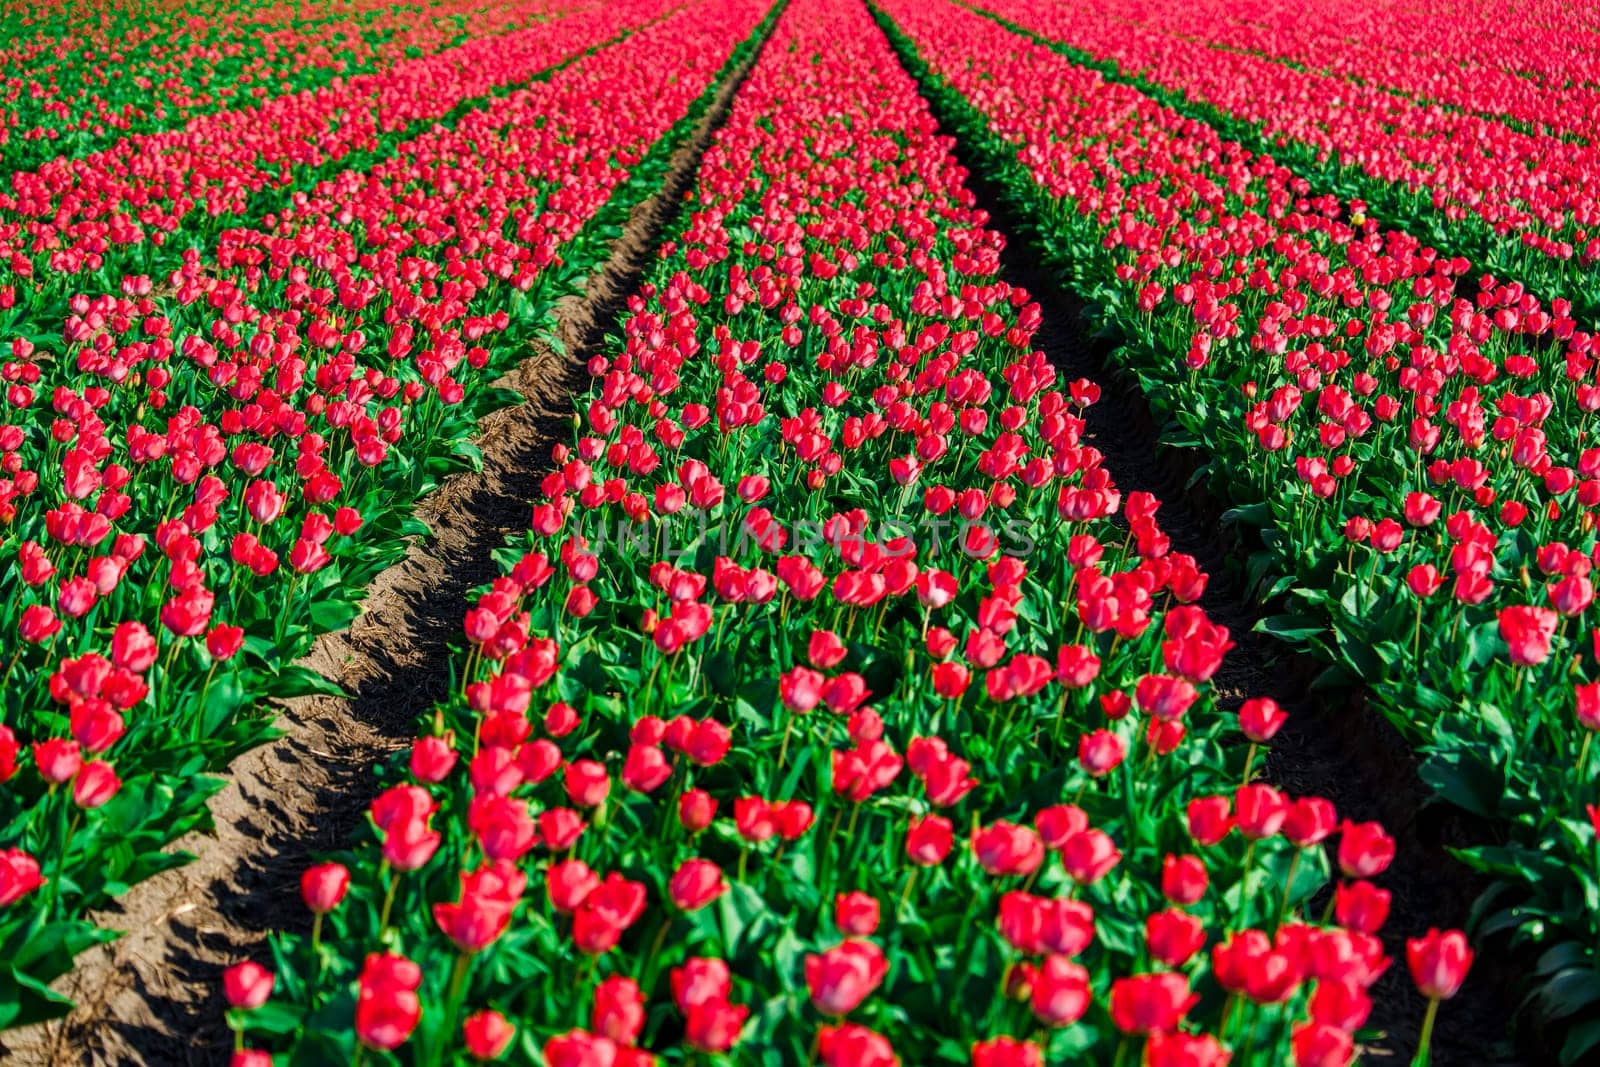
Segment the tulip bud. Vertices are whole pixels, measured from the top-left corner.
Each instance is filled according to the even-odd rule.
[[[1251,699],[1244,702],[1239,709],[1240,728],[1251,741],[1259,744],[1269,742],[1286,721],[1288,716],[1273,699],[1264,697]]]
[[[848,937],[867,937],[874,933],[878,927],[880,912],[879,902],[873,896],[860,892],[852,892],[837,895],[835,903],[835,926]]]
[[[463,1041],[470,1055],[479,1060],[487,1061],[501,1058],[515,1036],[515,1027],[498,1012],[491,1010],[485,1010],[474,1014],[465,1020],[463,1027]]]
[[[122,783],[109,763],[97,760],[82,764],[74,782],[73,793],[74,802],[81,808],[88,809],[98,808],[109,802],[119,790]]]
[[[259,1007],[266,1002],[270,995],[274,984],[274,974],[255,962],[246,961],[228,968],[223,974],[223,985],[225,997],[232,1007],[248,1011]]]
[[[719,803],[702,789],[692,789],[686,791],[679,800],[678,811],[680,822],[689,833],[693,834],[704,830],[712,823]]]
[[[1168,853],[1164,858],[1161,879],[1163,895],[1174,904],[1192,905],[1202,898],[1208,885],[1208,873],[1202,860],[1196,856],[1176,856]]]
[[[669,896],[675,906],[685,912],[694,911],[706,905],[726,891],[727,887],[720,868],[712,861],[696,858],[684,861],[669,882]]]
[[[636,1042],[645,1022],[645,999],[637,983],[633,979],[615,974],[602,982],[595,989],[591,1018],[591,1031],[627,1048]]]
[[[342,864],[330,862],[309,867],[302,873],[300,881],[302,899],[308,909],[319,915],[330,913],[341,903],[348,889],[350,878],[348,870]]]
[[[1445,1000],[1454,997],[1464,982],[1473,961],[1474,955],[1464,934],[1459,931],[1442,932],[1431,928],[1422,938],[1408,939],[1406,947],[1407,963],[1419,991],[1429,1000]]]
[[[429,736],[418,737],[413,743],[410,759],[411,774],[419,782],[433,784],[444,780],[456,763],[457,757],[451,736]]]

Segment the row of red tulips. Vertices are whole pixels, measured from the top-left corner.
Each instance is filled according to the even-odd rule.
[[[344,0],[311,10],[294,3],[225,0],[211,4],[155,7],[141,4],[47,4],[37,17],[8,8],[8,19],[21,17],[0,48],[0,64],[10,74],[0,89],[0,170],[10,171],[103,148],[129,133],[173,128],[192,118],[390,66],[410,56],[435,53],[468,37],[525,26],[525,15],[482,0],[430,0],[425,4],[396,4],[389,0]]]
[[[485,33],[442,51],[403,60],[392,67],[196,118],[179,129],[123,137],[104,149],[82,157],[57,157],[33,170],[9,174],[0,197],[0,311],[12,318],[11,331],[37,340],[80,289],[94,285],[115,289],[125,274],[166,275],[188,249],[209,247],[221,230],[292,207],[292,191],[347,168],[363,170],[392,153],[395,145],[443,120],[448,121],[661,14],[666,6],[641,0],[573,8],[566,17],[539,18],[561,10],[549,0],[518,0],[506,13],[530,25],[506,34]]]
[[[1477,915],[1480,935],[1507,934],[1538,952],[1528,1023],[1558,1035],[1563,1057],[1578,1061],[1600,1044],[1600,976],[1593,950],[1600,927],[1592,734],[1600,725],[1592,570],[1600,455],[1587,446],[1587,425],[1600,402],[1590,335],[1519,288],[1481,275],[1471,299],[1459,295],[1467,266],[1366,219],[1331,196],[1313,197],[1303,180],[1173,110],[969,11],[886,1],[950,110],[1020,207],[1039,223],[1042,247],[1124,338],[1120,354],[1178,440],[1209,452],[1213,484],[1238,506],[1230,516],[1263,532],[1249,571],[1264,594],[1288,602],[1290,614],[1267,620],[1266,629],[1313,650],[1330,664],[1324,684],[1360,683],[1425,758],[1420,773],[1441,798],[1487,820],[1482,836],[1458,854],[1494,882]]]
[[[403,553],[410,503],[465,457],[476,415],[509,399],[488,384],[527,352],[528,337],[551,332],[554,301],[580,291],[634,205],[655,190],[673,153],[710,102],[723,65],[759,17],[750,7],[717,13],[697,3],[461,119],[397,145],[390,160],[295,194],[294,209],[255,228],[232,228],[213,255],[190,254],[162,285],[130,275],[119,294],[76,297],[61,338],[38,350],[18,341],[0,371],[6,382],[0,441],[0,499],[7,566],[0,580],[0,631],[8,635],[0,685],[0,1027],[62,1011],[48,985],[88,943],[114,936],[84,918],[133,882],[183,860],[163,847],[207,820],[205,801],[220,783],[206,776],[273,732],[261,700],[327,684],[293,663],[316,633],[348,625],[369,578]]]
[[[1592,143],[1600,136],[1600,85],[1590,61],[1600,25],[1581,26],[1581,12],[1532,0],[1490,5],[1464,0],[1446,5],[1375,3],[1363,0],[1311,7],[1266,0],[1235,3],[1210,0],[1179,6],[1141,0],[1114,0],[1098,9],[1114,18],[1223,49],[1244,51],[1406,96],[1422,105],[1435,104],[1505,122],[1531,133],[1551,132]]]
[[[1348,1063],[1371,1007],[1366,991],[1391,963],[1379,939],[1390,897],[1378,884],[1395,846],[1378,824],[1342,822],[1331,803],[1249,780],[1258,745],[1269,743],[1286,716],[1265,696],[1224,712],[1210,682],[1233,642],[1194,604],[1207,582],[1191,558],[1172,552],[1149,494],[1120,492],[1083,431],[1095,384],[1063,381],[1031,342],[1041,308],[998,277],[1003,236],[988,227],[916,87],[860,0],[796,0],[783,14],[703,162],[683,215],[576,401],[575,439],[556,446],[528,529],[465,616],[457,695],[437,709],[370,809],[371,826],[352,850],[303,873],[310,936],[277,935],[271,960],[240,963],[224,976],[239,1064],[491,1060],[568,1066],[690,1062],[1030,1065],[1074,1059],[1128,1064]],[[1432,931],[1410,943],[1407,962],[1432,1007],[1457,992],[1472,958],[1461,934]]]
[[[1073,57],[1100,65],[1157,93],[1177,110],[1187,111],[1245,145],[1283,159],[1325,191],[1333,192],[1441,249],[1520,282],[1547,298],[1566,296],[1588,312],[1600,310],[1589,283],[1600,254],[1600,145],[1406,98],[1378,86],[1297,67],[1132,24],[1090,4],[1031,4],[1021,0],[986,0],[977,6],[1073,51]]]

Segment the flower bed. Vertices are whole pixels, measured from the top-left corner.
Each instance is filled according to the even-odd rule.
[[[1124,340],[1118,357],[1135,375],[1177,442],[1206,450],[1213,484],[1237,505],[1230,518],[1259,530],[1263,547],[1248,564],[1261,593],[1289,605],[1264,628],[1319,655],[1330,665],[1322,685],[1359,684],[1425,758],[1420,774],[1442,799],[1488,821],[1489,831],[1458,854],[1496,882],[1476,916],[1479,936],[1508,932],[1538,951],[1532,1020],[1566,1029],[1564,1056],[1578,1060],[1600,1037],[1590,1018],[1600,993],[1592,946],[1600,923],[1591,735],[1600,724],[1594,676],[1592,559],[1600,454],[1587,446],[1587,424],[1600,399],[1593,377],[1592,336],[1515,285],[1484,274],[1466,291],[1468,263],[1440,255],[1405,233],[1385,229],[1199,123],[972,13],[894,1],[883,4],[930,71],[930,83],[1016,201],[1038,224],[1041,244]]]
[[[120,293],[76,297],[60,341],[37,349],[19,338],[3,368],[6,423],[0,427],[0,518],[5,530],[0,626],[11,636],[0,672],[0,1026],[29,1022],[64,1007],[46,985],[86,946],[111,935],[83,918],[131,883],[184,860],[163,847],[206,821],[206,799],[221,783],[204,775],[273,734],[262,700],[329,687],[295,662],[317,633],[349,625],[369,578],[404,552],[410,505],[446,471],[470,461],[474,417],[508,399],[488,385],[554,329],[552,306],[600,264],[632,207],[651,193],[761,15],[754,3],[717,13],[697,3],[463,119],[398,145],[391,160],[296,193],[289,211],[257,228],[228,230],[215,257],[190,254],[169,278],[124,277]]]
[[[1210,681],[1232,642],[1195,604],[1207,581],[1192,559],[1171,551],[1148,493],[1120,493],[1083,431],[1095,384],[1063,380],[1031,343],[1040,308],[998,277],[1001,235],[988,228],[913,82],[858,0],[798,0],[786,9],[704,160],[680,222],[577,399],[574,440],[557,445],[527,532],[502,553],[503,572],[464,614],[458,696],[436,709],[370,809],[371,830],[349,851],[304,872],[311,934],[276,936],[271,959],[230,969],[225,985],[242,1048],[234,1061],[444,1063],[469,1057],[555,1064],[643,1064],[722,1056],[740,1062],[1035,1064],[1081,1057],[1155,1063],[1346,1062],[1370,1006],[1364,990],[1389,963],[1378,940],[1389,898],[1376,884],[1395,847],[1379,825],[1341,823],[1331,803],[1249,781],[1256,754],[1284,719],[1270,698],[1221,709]],[[1430,997],[1453,995],[1470,960],[1462,937],[1430,932],[1410,960]]]
[[[297,4],[222,0],[203,5],[44,4],[34,13],[20,13],[20,31],[0,46],[0,64],[15,74],[0,93],[0,161],[6,171],[29,168],[61,156],[80,156],[108,146],[129,133],[148,133],[179,126],[189,119],[392,66],[409,58],[435,53],[474,36],[503,32],[544,16],[535,8],[509,9],[481,0],[432,0],[424,5],[396,5],[384,0],[341,0],[309,11]]]
[[[1069,50],[1075,60],[1103,66],[1255,151],[1280,157],[1324,192],[1330,192],[1447,252],[1530,288],[1547,302],[1562,298],[1576,302],[1587,316],[1600,312],[1591,281],[1600,250],[1595,189],[1600,187],[1600,144],[1407,99],[1378,87],[1152,31],[1081,6],[1036,5],[1014,0],[996,0],[978,6]]]

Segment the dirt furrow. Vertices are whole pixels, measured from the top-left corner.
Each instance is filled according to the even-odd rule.
[[[417,505],[432,535],[411,545],[404,559],[375,578],[359,616],[347,632],[322,636],[303,663],[344,687],[350,698],[308,697],[286,703],[277,721],[285,736],[240,758],[228,770],[229,785],[212,802],[215,833],[190,836],[173,847],[196,854],[194,862],[137,885],[97,921],[128,933],[119,940],[85,954],[59,988],[79,1003],[62,1021],[7,1034],[0,1045],[8,1064],[211,1064],[227,1062],[232,1040],[224,1022],[219,975],[226,966],[248,956],[264,957],[261,943],[272,930],[309,928],[309,917],[299,902],[298,877],[313,855],[345,845],[378,789],[373,767],[410,743],[417,720],[448,693],[450,644],[459,641],[468,592],[498,575],[491,554],[527,526],[530,504],[549,465],[550,444],[570,433],[570,396],[584,382],[586,358],[601,345],[695,177],[702,156],[760,50],[756,49],[724,82],[696,129],[674,153],[662,188],[634,208],[603,269],[589,277],[584,295],[565,298],[557,307],[561,351],[542,345],[496,385],[516,391],[524,402],[489,414],[479,425],[482,471],[454,475]]]

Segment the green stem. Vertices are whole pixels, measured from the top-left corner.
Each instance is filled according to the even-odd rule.
[[[387,929],[394,899],[399,881],[399,875],[390,869],[389,865],[386,860],[382,866],[382,872],[388,876],[388,884],[380,918],[379,934],[380,938]]]
[[[1426,1067],[1429,1061],[1429,1052],[1432,1032],[1440,1002],[1436,997],[1429,1001],[1422,1028],[1417,1054],[1412,1063],[1412,1067]]]
[[[1297,849],[1291,858],[1286,878],[1283,894],[1274,928],[1275,931],[1282,926],[1290,904],[1294,881],[1298,866],[1302,856],[1301,850]]]

